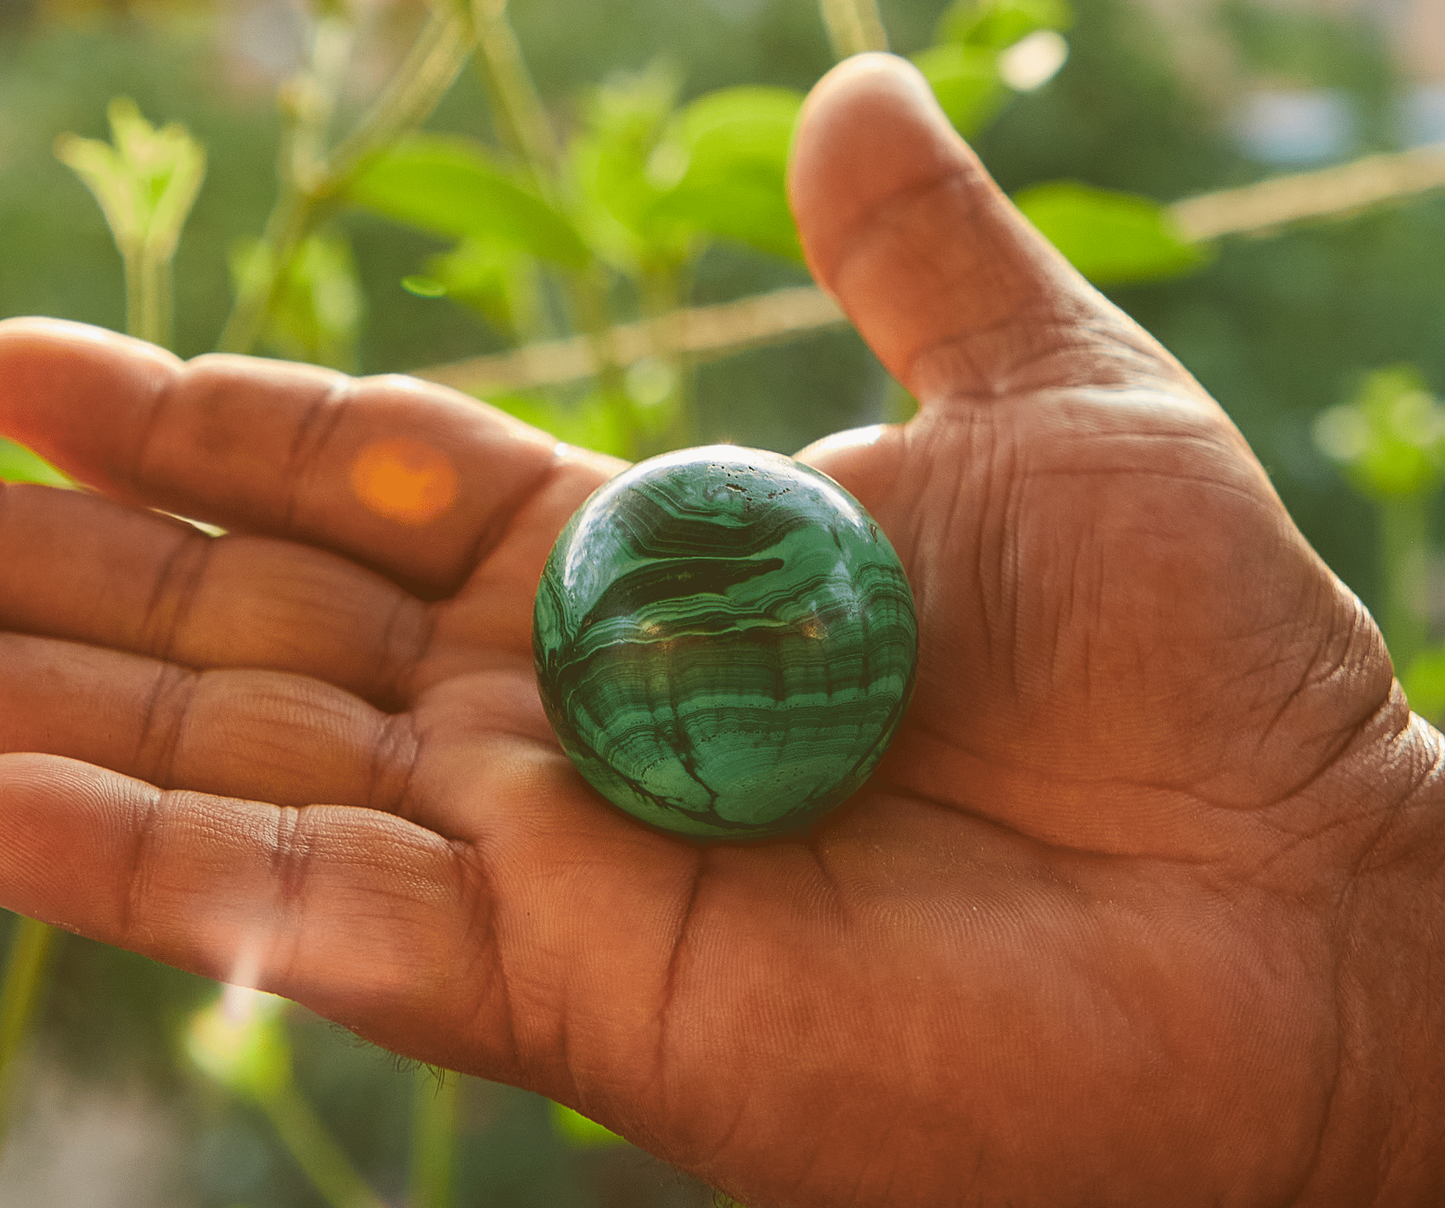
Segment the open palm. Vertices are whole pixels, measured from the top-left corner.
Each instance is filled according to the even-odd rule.
[[[1284,1203],[1349,1181],[1334,1168],[1388,1142],[1361,1124],[1352,1059],[1386,1024],[1342,1009],[1339,987],[1362,977],[1345,934],[1362,905],[1358,870],[1420,780],[1434,736],[1411,725],[1374,625],[1303,543],[1233,426],[1166,353],[1085,285],[1011,210],[898,61],[867,56],[830,75],[809,103],[795,153],[794,201],[813,268],[924,409],[909,425],[833,437],[803,454],[867,504],[904,558],[922,630],[918,690],[900,738],[862,794],[810,834],[755,847],[697,846],[649,832],[605,806],[570,767],[545,724],[531,674],[530,607],[545,554],[568,515],[618,466],[424,385],[225,357],[190,363],[94,330],[32,320],[0,323],[0,426],[98,490],[98,496],[10,486],[0,506],[0,903],[191,969],[283,992],[398,1052],[543,1091],[757,1205]],[[229,530],[217,540],[147,508],[196,517]]]

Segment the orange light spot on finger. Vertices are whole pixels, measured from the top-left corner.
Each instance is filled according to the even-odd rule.
[[[449,458],[434,446],[409,438],[394,438],[366,444],[351,463],[350,482],[357,496],[368,509],[387,518],[407,524],[424,524],[444,513],[456,501],[458,481],[457,471]]]

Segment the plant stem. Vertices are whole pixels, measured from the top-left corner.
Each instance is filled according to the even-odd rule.
[[[605,282],[600,265],[582,273],[570,274],[565,278],[577,325],[589,343],[597,369],[598,391],[605,407],[613,412],[619,429],[626,434],[625,456],[630,459],[637,457],[640,449],[640,427],[633,403],[627,391],[625,373],[616,347],[615,328],[610,312]]]
[[[728,302],[674,312],[660,317],[622,324],[614,328],[614,348],[623,366],[657,355],[659,345],[676,344],[691,358],[710,358],[769,345],[845,325],[849,320],[828,295],[812,286],[792,286]],[[529,390],[595,377],[597,362],[585,337],[576,336],[536,343],[517,351],[473,357],[458,362],[413,369],[414,375],[478,395],[493,391]],[[661,324],[670,330],[664,335],[657,330]]]
[[[507,14],[507,0],[474,0],[473,9],[478,38],[478,49],[493,100],[500,137],[520,156],[542,197],[556,205],[561,193],[561,154],[559,145]],[[596,361],[599,392],[627,437],[629,457],[636,455],[640,439],[638,419],[626,389],[624,372],[616,351],[607,281],[599,264],[580,272],[564,274],[563,279],[577,329],[587,338]]]
[[[670,397],[662,403],[670,416],[665,428],[651,443],[660,443],[663,448],[649,448],[644,451],[649,453],[696,444],[698,437],[698,421],[692,371],[692,360],[679,337],[676,322],[668,319],[680,315],[686,288],[683,269],[668,263],[645,272],[640,283],[645,318],[652,321],[652,330],[655,334],[654,356],[671,370],[673,384]]]
[[[384,92],[331,153],[329,171],[331,190],[343,187],[360,168],[402,134],[423,124],[446,94],[476,47],[476,34],[466,17],[439,0],[441,7],[434,11],[413,47]]]
[[[887,34],[881,18],[876,0],[819,0],[820,11],[835,57],[839,59],[867,51],[886,51],[888,47]]]
[[[1429,642],[1428,622],[1423,606],[1427,590],[1426,578],[1428,541],[1428,495],[1389,498],[1378,505],[1382,591],[1381,628],[1398,674],[1402,674]]]
[[[126,303],[126,334],[143,339],[149,338],[144,334],[147,324],[144,314],[146,307],[143,284],[142,253],[138,246],[132,249],[122,249],[122,261]]]
[[[173,338],[172,283],[172,263],[169,256],[152,254],[143,244],[123,251],[122,258],[126,297],[126,333],[162,347],[170,347]]]
[[[170,347],[173,340],[172,263],[169,257],[159,257],[143,251],[139,255],[125,257],[125,271],[127,292],[127,332],[162,347]]]
[[[280,196],[268,219],[260,244],[238,286],[237,296],[218,342],[218,351],[245,353],[251,352],[260,338],[286,271],[307,229],[311,215],[311,202],[292,184],[283,180]]]
[[[334,201],[358,171],[404,132],[423,123],[449,89],[474,48],[474,36],[467,18],[440,0],[413,47],[382,94],[328,156],[324,151],[326,129],[334,112],[341,81],[340,72],[331,69],[336,60],[332,25],[319,26],[310,69],[297,86],[284,148],[279,160],[280,191],[248,273],[238,285],[237,297],[217,344],[220,351],[250,352],[258,342],[294,256],[324,206]]]
[[[283,1143],[330,1208],[386,1208],[385,1204],[371,1189],[289,1077],[274,1087],[256,1095],[256,1100],[271,1120]]]
[[[502,138],[522,160],[545,197],[555,202],[561,158],[559,144],[507,14],[507,0],[474,0],[473,9],[478,45]]]
[[[39,1000],[50,958],[54,949],[57,933],[50,925],[21,916],[16,919],[0,991],[0,1136],[4,1133],[16,1059],[28,1032],[35,1008]]]
[[[417,1076],[414,1102],[410,1183],[407,1203],[409,1208],[452,1208],[457,1125],[461,1091],[461,1076],[444,1070],[438,1076],[424,1066]]]

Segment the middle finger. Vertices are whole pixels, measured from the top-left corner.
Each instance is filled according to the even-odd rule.
[[[434,613],[428,605],[385,578],[336,555],[276,539],[244,535],[210,536],[184,522],[89,495],[34,486],[0,485],[0,628],[131,652],[194,668],[263,668],[321,679],[389,710],[405,705],[412,674],[428,643]]]
[[[0,752],[33,752],[75,758],[168,789],[180,788],[298,807],[317,802],[395,811],[404,808],[418,747],[412,714],[386,715],[350,694],[313,679],[256,670],[192,671],[133,654],[28,636],[0,633]]]

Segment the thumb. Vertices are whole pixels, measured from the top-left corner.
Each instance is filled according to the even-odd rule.
[[[820,284],[834,294],[890,372],[924,402],[962,395],[986,397],[1075,381],[1108,384],[1110,362],[1122,357],[1137,374],[1140,358],[1183,374],[1155,342],[1088,284],[1008,200],[941,112],[923,75],[903,60],[886,54],[864,54],[841,63],[816,85],[803,110],[793,150],[788,187],[809,266]]]

